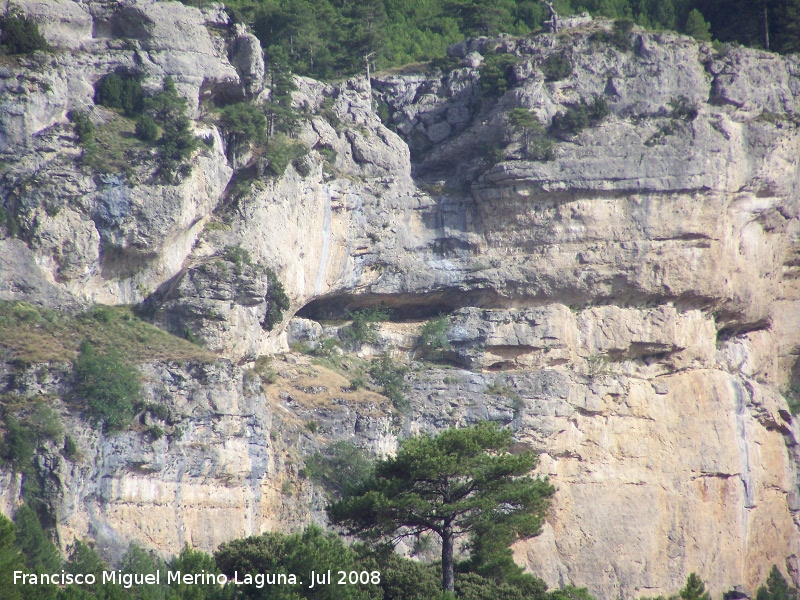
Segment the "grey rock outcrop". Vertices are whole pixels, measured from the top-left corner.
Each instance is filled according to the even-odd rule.
[[[143,429],[109,437],[88,427],[56,401],[87,460],[74,464],[51,454],[61,487],[52,504],[62,547],[76,537],[95,536],[112,555],[133,539],[169,555],[188,542],[207,549],[234,537],[323,520],[321,492],[299,473],[304,457],[332,442],[346,439],[377,455],[391,453],[402,436],[491,419],[513,428],[519,441],[534,449],[558,490],[542,536],[515,544],[515,557],[550,585],[586,586],[602,600],[674,593],[694,570],[716,595],[738,585],[752,593],[774,563],[796,578],[799,568],[798,423],[784,397],[800,380],[800,293],[797,98],[800,94],[797,59],[734,47],[723,52],[675,34],[633,31],[629,52],[602,41],[611,24],[596,21],[563,37],[470,39],[448,50],[464,64],[444,73],[382,75],[328,84],[298,77],[293,106],[305,114],[296,137],[310,149],[306,158],[274,177],[257,151],[234,174],[211,114],[193,125],[210,142],[194,155],[192,174],[169,186],[152,179],[152,157],[143,150],[124,173],[99,173],[84,164],[65,112],[84,107],[102,132],[120,116],[93,105],[93,83],[118,67],[138,72],[151,92],[171,74],[199,117],[205,100],[270,99],[262,84],[264,61],[249,33],[231,28],[220,9],[143,2],[23,3],[52,42],[75,52],[28,57],[0,72],[0,145],[3,157],[0,298],[60,306],[152,302],[160,321],[219,350],[218,364],[156,361],[143,365],[149,403],[166,405],[170,418],[141,417],[167,432],[157,441]],[[423,319],[446,313],[449,369],[419,362],[408,379],[411,410],[403,416],[380,394],[352,384],[372,356],[394,345],[398,362],[414,355]],[[319,343],[345,326],[319,323],[367,306],[393,310],[394,321],[376,325],[376,343],[356,347],[338,372],[289,351],[287,342]],[[573,130],[551,130],[552,160],[526,160],[522,139],[508,127],[508,110],[529,108],[548,129],[556,115],[590,105],[602,96],[609,113]],[[494,52],[514,57],[507,94],[486,95],[478,61]],[[253,264],[275,269],[292,306],[272,332],[264,329],[269,283]],[[12,379],[4,361],[3,387],[12,393],[66,395],[66,382],[36,382],[36,365]],[[570,60],[571,75],[547,82],[541,66],[556,53]],[[20,492],[14,476],[1,475],[3,512],[11,512]],[[225,256],[226,247],[248,254],[247,264]],[[91,40],[82,28],[84,10],[92,17]]]

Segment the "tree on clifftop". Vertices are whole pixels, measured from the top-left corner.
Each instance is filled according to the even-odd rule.
[[[435,437],[424,435],[404,440],[396,456],[377,463],[373,475],[341,500],[329,506],[327,512],[332,521],[345,526],[349,532],[367,540],[394,543],[403,538],[430,531],[438,535],[442,543],[442,590],[454,591],[454,543],[456,538],[485,530],[488,523],[512,533],[509,541],[538,534],[554,488],[546,479],[528,476],[538,460],[530,451],[516,456],[508,452],[513,435],[491,423],[482,423],[474,427],[447,430]]]

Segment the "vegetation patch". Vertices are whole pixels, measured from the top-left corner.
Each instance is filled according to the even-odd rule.
[[[448,337],[450,327],[447,315],[441,315],[424,323],[421,329],[417,347],[418,354],[430,360],[441,360],[444,352],[450,348],[450,343]]]
[[[485,59],[480,68],[480,82],[481,88],[485,95],[490,97],[495,96],[501,96],[507,92],[515,81],[514,70],[517,61],[515,56],[511,54],[490,54]]]
[[[597,123],[607,116],[610,112],[607,102],[602,96],[595,96],[591,102],[582,102],[576,105],[567,107],[566,111],[560,112],[553,117],[551,128],[551,132],[558,134],[563,134],[574,135],[589,126]]]
[[[268,279],[268,289],[267,300],[268,304],[266,316],[262,326],[265,330],[270,331],[278,324],[282,322],[284,317],[284,312],[290,308],[291,303],[283,285],[274,270],[268,268],[266,272]]]
[[[313,481],[323,486],[331,496],[338,497],[356,488],[358,484],[371,475],[373,467],[373,461],[359,448],[347,441],[340,441],[330,445],[321,452],[317,452],[306,460],[304,474]]]
[[[378,307],[357,310],[349,313],[351,320],[350,325],[343,329],[341,334],[344,339],[354,344],[375,344],[378,340],[375,328],[375,323],[389,320],[390,316],[390,312],[386,309]]]
[[[541,68],[543,73],[548,81],[559,81],[567,78],[572,75],[573,67],[572,62],[563,54],[559,53],[550,55],[543,63]]]
[[[112,431],[124,429],[128,427],[141,400],[141,387],[140,376],[137,370],[124,360],[121,354],[113,346],[100,355],[89,342],[83,342],[77,359],[74,366],[74,391],[77,398],[85,405],[89,419],[102,425],[105,431]]]
[[[388,355],[384,355],[383,357],[374,359],[370,362],[369,373],[374,380],[381,388],[381,393],[389,398],[395,408],[402,411],[410,409],[410,403],[408,399],[405,395],[409,389],[408,385],[405,381],[405,376],[409,370],[405,365],[399,364]]]
[[[216,356],[139,319],[128,306],[111,306],[98,305],[86,312],[78,315],[37,307],[28,303],[0,301],[0,346],[11,360],[24,364],[55,362],[70,362],[76,359],[81,341],[86,339],[97,352],[104,353],[113,347],[130,361],[139,362],[151,360],[189,360],[208,361],[215,360]]]
[[[12,55],[27,54],[37,51],[53,52],[53,48],[40,33],[37,23],[31,19],[22,15],[11,14],[0,18],[0,30],[2,30],[2,43],[0,47],[3,53]]]

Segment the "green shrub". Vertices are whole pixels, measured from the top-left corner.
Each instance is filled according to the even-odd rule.
[[[481,145],[480,150],[481,155],[488,165],[494,165],[504,161],[507,159],[504,145],[497,143],[485,143]]]
[[[5,434],[0,445],[0,458],[11,465],[12,469],[17,472],[26,472],[30,469],[36,450],[44,441],[49,440],[59,443],[64,435],[64,428],[59,415],[44,403],[40,402],[32,408],[23,407],[14,411],[9,405],[4,409]]]
[[[246,145],[263,143],[266,129],[267,120],[263,110],[253,104],[242,102],[227,106],[220,112],[220,124],[224,131],[227,140],[228,158],[234,160],[238,151]]]
[[[514,80],[513,68],[516,64],[516,58],[510,54],[489,54],[480,68],[480,82],[483,92],[488,96],[501,96],[509,89]]]
[[[521,134],[523,142],[523,151],[525,159],[546,161],[554,159],[553,141],[547,137],[543,127],[534,114],[528,110],[523,108],[517,108],[510,111],[507,116],[509,125],[515,133]]]
[[[559,53],[549,56],[542,64],[542,71],[548,81],[559,81],[571,76],[573,69],[572,62],[564,55]]]
[[[69,459],[74,460],[78,459],[80,456],[80,452],[77,444],[74,440],[70,435],[66,435],[64,441],[63,455]]]
[[[38,50],[49,51],[53,50],[39,31],[38,25],[32,20],[27,17],[23,17],[16,15],[12,15],[0,18],[0,29],[2,29],[2,47],[5,52],[12,55],[19,54],[27,54]]]
[[[631,33],[635,23],[630,19],[619,19],[614,21],[613,28],[610,40],[610,43],[621,50],[626,51],[631,49]]]
[[[434,359],[439,359],[444,351],[449,349],[450,345],[448,337],[449,325],[449,321],[446,315],[441,315],[424,323],[421,329],[420,336],[418,343],[418,349],[423,356]]]
[[[710,31],[710,23],[705,20],[701,12],[695,8],[689,12],[684,29],[687,35],[694,37],[696,40],[710,42],[712,38]]]
[[[576,134],[588,126],[596,123],[606,117],[610,112],[607,102],[602,96],[595,96],[590,103],[582,102],[578,105],[568,106],[566,110],[555,115],[552,120],[551,131],[555,133],[568,134]]]
[[[687,119],[692,121],[697,118],[699,111],[699,107],[684,95],[682,95],[669,101],[669,104],[672,109],[670,116],[676,119]]]
[[[159,141],[159,175],[168,182],[174,182],[177,174],[187,176],[192,169],[187,162],[197,148],[198,144],[198,139],[191,130],[191,122],[184,114],[164,122],[163,127],[163,132]]]
[[[234,264],[234,272],[237,277],[242,275],[245,266],[254,266],[249,251],[237,245],[236,246],[230,245],[224,248],[222,255],[224,259]]]
[[[169,410],[167,406],[162,404],[148,403],[146,409],[152,416],[163,421],[169,420],[170,414]]]
[[[24,504],[17,509],[14,517],[16,544],[22,551],[25,557],[26,566],[31,570],[39,573],[46,572],[50,573],[59,570],[62,565],[61,557],[57,549],[47,536],[41,525],[39,517],[30,505]]]
[[[366,343],[373,344],[378,341],[375,330],[374,323],[388,320],[390,317],[389,311],[379,307],[374,307],[370,308],[358,310],[348,313],[352,323],[342,331],[343,338],[353,343],[360,344]]]
[[[350,389],[355,391],[366,386],[366,382],[363,376],[358,375],[354,377],[350,380]]]
[[[136,122],[135,133],[137,138],[142,141],[151,142],[156,140],[158,136],[158,127],[154,119],[148,115],[140,115]]]
[[[272,357],[268,356],[260,356],[255,362],[253,368],[254,373],[259,376],[260,379],[263,384],[273,384],[277,382],[278,376],[272,365]]]
[[[95,103],[109,108],[120,109],[128,116],[134,116],[140,114],[144,107],[144,92],[138,76],[120,71],[106,75],[95,84]]]
[[[316,433],[318,429],[318,425],[316,421],[309,421],[305,423],[305,427],[308,431],[312,433]]]
[[[5,462],[9,463],[15,472],[19,472],[28,467],[32,461],[37,444],[34,432],[25,424],[20,422],[15,416],[7,415],[5,421],[5,433],[0,451]]]
[[[301,165],[302,161],[307,161],[308,147],[301,142],[296,140],[292,140],[283,134],[278,134],[269,139],[267,150],[265,155],[268,161],[267,171],[273,176],[278,177],[282,176],[291,162],[297,170],[297,165]],[[297,172],[302,175],[310,173],[310,168],[300,166]]]
[[[68,119],[73,125],[73,130],[80,144],[85,145],[92,143],[94,136],[94,126],[87,111],[73,110],[68,112]]]
[[[397,364],[389,355],[385,355],[381,358],[373,359],[370,364],[369,373],[378,385],[382,386],[382,393],[389,398],[395,408],[399,410],[407,410],[411,405],[405,395],[409,388],[405,381],[405,375],[408,371],[407,367]]]
[[[794,415],[800,414],[800,383],[793,383],[784,394],[791,414]]]
[[[297,173],[303,177],[307,177],[311,174],[312,166],[309,156],[308,148],[304,146],[298,150],[298,152],[292,160],[292,165],[295,169]]]
[[[329,446],[322,452],[317,452],[306,460],[305,472],[308,478],[315,482],[324,486],[329,493],[336,496],[354,488],[372,473],[373,463],[363,451],[348,441],[339,441]]]
[[[134,414],[134,410],[141,397],[141,386],[139,373],[112,347],[104,354],[98,354],[89,342],[82,342],[79,355],[74,365],[75,395],[85,403],[88,415],[92,420],[101,424],[107,432],[127,428]]]
[[[267,297],[267,312],[265,319],[262,323],[262,327],[267,331],[271,331],[275,326],[283,321],[284,315],[283,311],[288,310],[291,305],[290,300],[283,285],[274,270],[267,268],[268,285],[269,285]]]

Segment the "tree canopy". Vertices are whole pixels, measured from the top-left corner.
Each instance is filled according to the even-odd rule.
[[[444,57],[447,46],[470,36],[507,34],[524,35],[540,30],[550,16],[546,3],[539,0],[364,0],[356,3],[334,0],[227,0],[235,18],[249,22],[267,54],[268,63],[278,52],[291,72],[326,79],[363,73],[367,55],[380,69]],[[587,12],[595,16],[631,21],[645,28],[675,30],[707,41],[711,36],[723,42],[735,42],[782,52],[797,52],[800,48],[800,0],[553,0],[554,9],[562,16]],[[199,4],[200,0],[181,0],[188,4]]]
[[[459,537],[476,533],[488,523],[511,533],[512,542],[518,537],[530,537],[538,533],[554,489],[547,480],[528,475],[538,461],[531,452],[515,455],[508,452],[513,435],[491,423],[482,423],[474,427],[447,430],[434,437],[423,435],[404,440],[396,456],[377,462],[373,475],[341,500],[330,505],[327,510],[332,521],[346,527],[348,532],[367,540],[393,543],[403,538],[427,532],[434,532],[442,540],[442,590],[454,590],[453,542]]]

